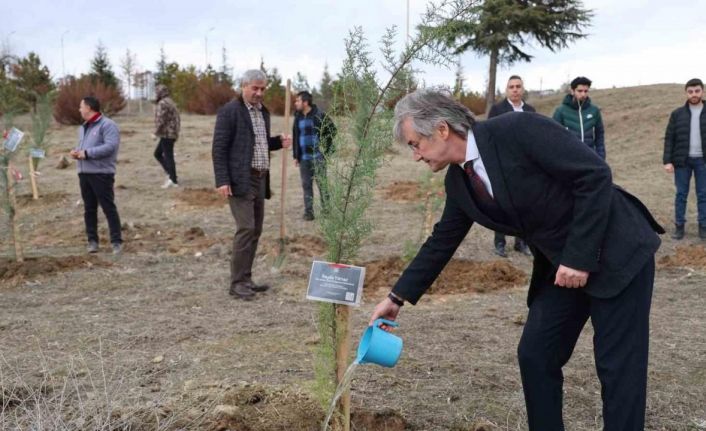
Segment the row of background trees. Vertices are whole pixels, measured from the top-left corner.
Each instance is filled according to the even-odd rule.
[[[36,112],[38,99],[45,96],[51,100],[55,120],[62,124],[71,125],[81,124],[82,120],[76,108],[83,96],[90,94],[98,97],[106,114],[113,115],[126,109],[129,114],[128,99],[137,100],[140,112],[144,103],[153,97],[155,84],[165,84],[170,90],[171,96],[182,112],[209,115],[215,114],[218,108],[236,96],[236,80],[227,64],[227,51],[222,49],[222,66],[216,70],[210,65],[203,69],[199,69],[193,65],[180,65],[174,61],[169,61],[164,49],[160,49],[160,57],[154,72],[138,70],[136,55],[128,49],[120,61],[121,81],[111,65],[105,46],[99,42],[92,59],[89,72],[78,76],[68,75],[56,81],[52,78],[51,72],[36,53],[30,52],[25,58],[6,53],[0,57],[0,115]],[[311,85],[306,76],[298,71],[292,82],[292,91],[296,93],[304,90],[312,92],[316,104],[327,111],[342,112],[353,107],[343,94],[343,88],[339,74],[333,75],[326,64],[318,85]],[[268,86],[264,102],[270,111],[280,115],[284,113],[285,103],[285,82],[277,67],[268,67],[262,59],[259,67],[268,77]],[[419,83],[410,67],[396,79],[384,105],[389,110],[405,94],[418,88]],[[483,113],[482,95],[464,90],[460,67],[454,93],[476,113]]]
[[[36,112],[38,100],[45,95],[51,95],[55,119],[62,124],[80,124],[81,119],[76,109],[81,97],[91,93],[101,100],[106,113],[114,114],[130,107],[125,100],[135,97],[142,112],[143,102],[152,97],[154,85],[163,83],[170,89],[172,97],[182,111],[208,115],[214,114],[219,107],[237,95],[234,89],[235,80],[228,62],[226,48],[222,49],[221,67],[217,70],[210,65],[202,69],[169,61],[163,47],[154,72],[139,70],[136,55],[128,49],[118,65],[127,88],[122,88],[121,81],[114,72],[104,46],[99,42],[88,74],[64,77],[55,84],[49,70],[33,52],[22,58],[0,51],[0,113]],[[509,66],[520,61],[530,62],[532,58],[525,46],[533,42],[552,51],[566,48],[570,42],[586,37],[585,29],[590,25],[592,11],[584,9],[581,0],[543,1],[493,0],[450,0],[455,9],[465,9],[464,15],[449,20],[442,7],[437,11],[436,22],[444,25],[443,30],[431,25],[436,32],[437,48],[459,54],[469,51],[489,58],[487,89],[483,95],[466,89],[462,69],[458,66],[454,88],[450,89],[460,101],[477,114],[485,113],[497,98],[496,77],[498,66]],[[343,93],[340,73],[332,76],[326,64],[318,86],[311,86],[304,74],[298,73],[293,81],[293,91],[310,90],[317,104],[328,111],[340,112],[353,107]],[[263,59],[260,66],[269,78],[264,104],[275,114],[284,113],[285,89],[278,67],[267,68]],[[405,94],[416,89],[420,85],[414,69],[408,67],[395,78],[383,106],[389,110]]]

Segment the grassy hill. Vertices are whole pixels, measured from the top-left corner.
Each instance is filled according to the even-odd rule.
[[[664,134],[670,112],[685,103],[684,87],[680,84],[659,84],[655,85],[597,90],[592,90],[590,94],[592,102],[601,108],[606,130],[606,142],[607,160],[613,170],[614,182],[637,194],[665,225],[670,224],[673,216],[673,195],[674,189],[672,176],[665,174],[662,168],[662,155]],[[563,94],[528,100],[540,113],[551,116],[563,98]],[[695,208],[693,202],[689,202],[689,213],[692,221]]]

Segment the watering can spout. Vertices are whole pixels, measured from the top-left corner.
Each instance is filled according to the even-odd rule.
[[[380,328],[381,323],[396,327],[400,325],[396,322],[385,319],[376,319],[371,327],[370,325],[364,332],[358,347],[356,358],[354,362],[358,364],[374,363],[386,367],[393,367],[397,362],[401,354],[403,343],[401,338]]]

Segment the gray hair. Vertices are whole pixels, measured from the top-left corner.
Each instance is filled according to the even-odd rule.
[[[394,112],[394,138],[401,143],[403,139],[401,125],[405,119],[410,118],[415,132],[425,137],[431,136],[438,125],[445,122],[452,131],[461,137],[467,138],[469,131],[475,122],[472,112],[468,108],[449,96],[438,91],[426,89],[421,89],[407,95],[396,104]]]
[[[241,87],[249,84],[254,81],[268,81],[266,74],[262,71],[258,69],[251,69],[244,72],[241,77],[240,82]]]

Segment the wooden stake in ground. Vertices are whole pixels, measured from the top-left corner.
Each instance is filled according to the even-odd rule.
[[[13,243],[15,252],[15,257],[17,262],[24,262],[24,257],[21,242],[21,238],[19,230],[19,226],[16,219],[16,210],[17,206],[14,189],[15,187],[15,179],[12,173],[12,168],[8,165],[6,170],[7,178],[7,193],[9,201],[9,221],[12,226],[11,235],[11,239]]]
[[[350,321],[350,309],[348,305],[335,305],[336,325],[336,371],[337,385],[340,385],[343,379],[349,365],[349,360],[351,340]],[[343,418],[342,431],[350,431],[350,423],[351,393],[349,387],[343,394],[340,399],[337,411],[341,413]]]
[[[30,155],[29,158],[29,175],[31,184],[33,199],[36,200],[39,198],[38,189],[36,179],[36,173],[34,165],[34,161],[32,155]]]
[[[286,191],[288,154],[285,148],[282,148],[281,153],[282,160],[281,173],[281,191],[280,214],[280,227],[279,250],[279,254],[277,260],[278,264],[275,266],[279,266],[283,262],[285,250],[285,239],[286,235],[285,220],[285,211]],[[291,92],[291,81],[289,78],[286,85],[284,122],[285,134],[291,133],[290,118]]]

